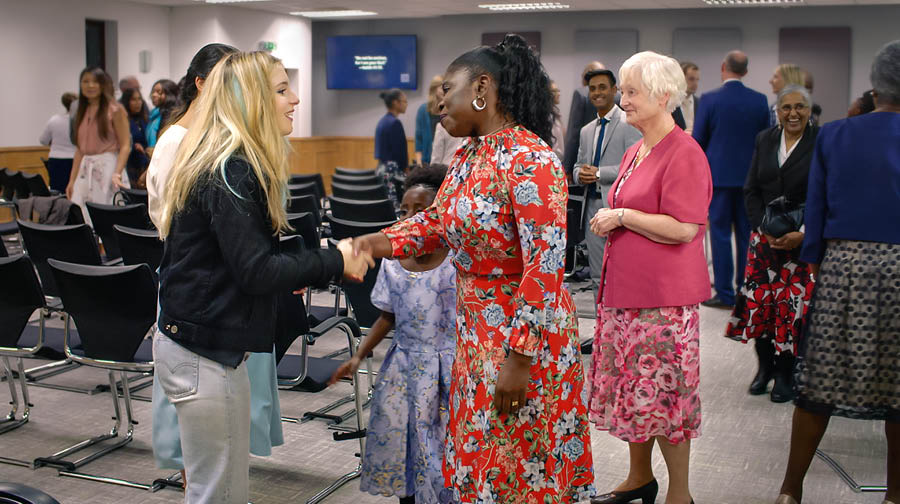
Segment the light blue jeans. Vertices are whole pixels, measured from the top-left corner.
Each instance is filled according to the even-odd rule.
[[[242,362],[235,370],[192,352],[156,330],[153,342],[155,373],[166,396],[175,405],[180,429],[184,466],[189,479],[185,495],[185,504],[213,503],[232,504],[246,504],[249,499],[250,392],[250,384],[246,365]]]

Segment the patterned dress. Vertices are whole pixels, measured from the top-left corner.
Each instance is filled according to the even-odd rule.
[[[434,504],[451,502],[451,493],[441,472],[449,411],[450,376],[456,345],[455,316],[455,269],[449,257],[434,270],[423,272],[408,272],[397,261],[383,260],[371,297],[373,304],[379,309],[395,314],[395,330],[393,342],[384,359],[375,388],[367,433],[367,438],[360,489],[369,493],[400,497],[415,496],[416,504]]]
[[[484,137],[468,139],[454,158],[448,175],[429,209],[384,231],[392,243],[394,258],[421,255],[447,245],[455,252],[454,261],[457,271],[457,347],[450,392],[450,415],[443,473],[460,502],[484,504],[570,503],[587,499],[594,493],[592,463],[583,370],[580,358],[574,304],[563,284],[567,191],[564,170],[548,145],[528,130],[516,126]],[[499,415],[493,405],[494,389],[499,371],[511,349],[533,358],[525,405],[514,415]]]

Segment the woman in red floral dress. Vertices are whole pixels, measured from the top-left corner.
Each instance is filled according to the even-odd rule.
[[[457,349],[450,395],[450,418],[443,471],[459,502],[485,504],[572,503],[588,499],[594,493],[591,448],[574,304],[563,284],[567,191],[564,170],[549,146],[552,102],[548,78],[539,61],[521,37],[509,34],[499,46],[477,48],[457,58],[447,69],[443,85],[442,124],[453,137],[469,136],[454,157],[450,171],[431,208],[382,232],[355,239],[357,250],[371,251],[376,257],[405,257],[430,253],[441,247],[452,247],[457,271]]]

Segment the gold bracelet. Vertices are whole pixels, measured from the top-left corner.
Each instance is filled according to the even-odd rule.
[[[620,226],[624,227],[623,220],[625,210],[626,209],[622,208],[619,213],[618,217],[618,221],[619,225]]]

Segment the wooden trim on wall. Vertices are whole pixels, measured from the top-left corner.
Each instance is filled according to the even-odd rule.
[[[27,146],[25,147],[0,147],[0,169],[7,168],[28,173],[40,173],[49,185],[49,177],[42,160],[49,158],[49,147],[43,146]]]

